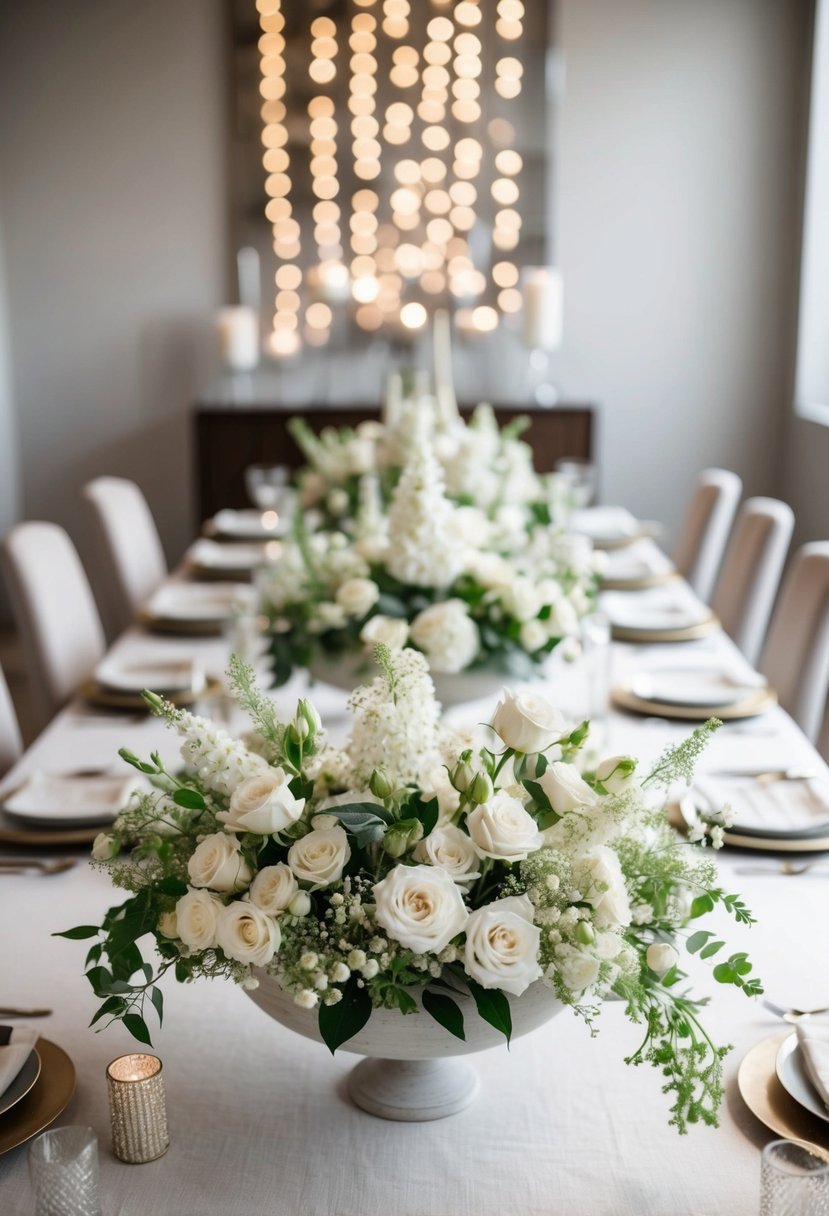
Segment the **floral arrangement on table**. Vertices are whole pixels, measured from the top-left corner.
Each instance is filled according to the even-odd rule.
[[[134,799],[92,849],[95,859],[130,896],[108,912],[101,926],[80,926],[62,935],[74,939],[97,938],[87,956],[87,978],[102,1003],[91,1021],[119,1019],[142,1042],[149,1043],[147,1003],[163,1016],[160,977],[171,968],[179,981],[221,976],[251,989],[266,972],[304,1009],[317,1011],[320,1035],[333,1051],[364,1027],[376,1008],[434,1020],[449,1034],[465,1038],[459,994],[470,994],[479,1015],[510,1038],[511,1001],[539,982],[591,1023],[605,997],[622,998],[631,1021],[644,1024],[644,1040],[629,1060],[656,1065],[672,1098],[671,1121],[682,1132],[690,1122],[717,1123],[723,1054],[700,1023],[698,1005],[682,987],[680,948],[712,958],[726,945],[707,930],[686,928],[718,905],[747,925],[753,919],[739,898],[716,886],[716,867],[668,828],[656,790],[690,776],[695,758],[718,723],[710,722],[666,754],[642,780],[633,757],[612,756],[587,773],[576,766],[589,724],[568,730],[558,712],[535,696],[503,693],[482,746],[444,729],[423,655],[377,646],[380,675],[352,696],[353,729],[343,750],[329,746],[314,706],[301,700],[292,721],[279,722],[274,705],[255,685],[252,671],[234,657],[230,670],[238,701],[251,715],[255,731],[245,742],[147,692],[146,700],[182,737],[183,774],[173,775],[155,753],[147,763],[122,750],[121,754],[159,787]],[[714,978],[752,995],[762,991],[745,953],[736,952],[714,966]],[[144,962],[137,939],[151,932],[160,962]],[[709,828],[715,846],[723,827]]]
[[[561,639],[574,639],[595,595],[600,558],[587,540],[538,521],[531,528],[523,509],[511,516],[502,511],[490,518],[478,506],[460,506],[449,498],[432,439],[424,432],[410,445],[408,458],[386,508],[376,477],[365,475],[359,483],[359,498],[348,531],[323,529],[310,533],[301,512],[296,518],[293,537],[285,541],[280,562],[262,572],[259,581],[263,609],[269,620],[275,684],[284,684],[296,666],[308,666],[320,652],[329,658],[366,652],[378,641],[396,650],[409,645],[422,651],[435,674],[485,669],[526,679],[535,676]]]

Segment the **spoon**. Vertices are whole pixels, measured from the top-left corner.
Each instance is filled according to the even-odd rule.
[[[773,1013],[785,1020],[791,1023],[796,1022],[802,1018],[829,1012],[829,1007],[806,1010],[802,1010],[794,1008],[790,1009],[785,1009],[766,998],[763,998],[763,1005]]]

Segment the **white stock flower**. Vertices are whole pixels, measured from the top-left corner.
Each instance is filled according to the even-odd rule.
[[[216,946],[216,932],[218,917],[223,905],[217,896],[206,890],[190,888],[176,903],[175,912],[177,935],[191,951],[202,951]]]
[[[185,737],[181,749],[183,760],[188,771],[196,775],[202,790],[219,793],[230,798],[238,783],[261,771],[267,766],[262,757],[248,751],[244,744],[232,738],[227,732],[206,719],[194,716],[185,711],[181,711],[176,721],[176,730]]]
[[[504,688],[492,720],[492,727],[507,746],[520,753],[534,753],[546,750],[564,733],[564,719],[562,714],[541,697],[531,692],[516,693]]]
[[[386,616],[382,614],[377,614],[369,619],[363,626],[360,632],[360,639],[367,645],[385,644],[390,650],[398,650],[403,648],[408,640],[409,630],[408,624],[405,620]]]
[[[216,932],[217,944],[227,957],[243,963],[264,967],[273,957],[281,942],[281,933],[276,921],[253,904],[243,901],[235,901],[220,909]]]
[[[518,800],[505,792],[499,791],[489,801],[478,806],[467,816],[466,823],[472,841],[479,856],[513,862],[523,860],[542,845],[542,839],[535,821]]]
[[[252,875],[250,868],[241,853],[236,837],[224,832],[218,832],[207,836],[198,845],[188,860],[188,873],[193,887],[209,888],[221,892],[240,891],[249,885]]]
[[[336,592],[336,601],[349,617],[360,618],[365,617],[375,605],[380,595],[379,588],[373,580],[366,578],[352,578],[343,583]]]
[[[533,923],[533,908],[528,895],[497,900],[472,912],[467,923],[464,953],[464,968],[467,974],[485,988],[497,988],[519,997],[530,984],[541,977],[542,971],[538,961],[540,931]]]
[[[270,916],[274,916],[288,907],[298,890],[297,881],[289,867],[281,862],[274,865],[265,867],[259,871],[250,887],[249,894],[251,903]]]
[[[435,827],[429,835],[416,846],[413,856],[418,861],[435,866],[447,872],[454,881],[460,884],[467,884],[480,876],[477,853],[469,836],[452,824]]]
[[[678,962],[679,956],[675,948],[667,943],[653,943],[648,948],[646,955],[647,966],[659,975],[664,974]]]
[[[217,813],[216,817],[225,824],[227,831],[256,833],[263,835],[270,835],[282,831],[301,817],[306,800],[296,798],[289,789],[290,776],[280,767],[268,769],[244,781],[235,789],[231,798],[229,811]]]
[[[457,885],[446,871],[429,865],[408,866],[399,864],[372,890],[376,905],[375,919],[395,941],[417,953],[438,953],[464,929],[469,915]]]
[[[596,845],[579,860],[575,873],[585,900],[591,904],[594,910],[594,922],[598,928],[604,929],[628,926],[631,922],[631,910],[623,873],[618,855],[613,849],[605,845]]]
[[[445,496],[441,470],[428,444],[421,438],[403,472],[394,493],[388,515],[388,547],[387,566],[390,573],[402,583],[413,586],[444,588],[449,586],[463,570],[466,562],[466,550],[454,532],[453,520],[454,508]]]
[[[600,962],[589,952],[565,943],[556,947],[556,967],[565,986],[575,994],[582,993],[598,980]]]
[[[297,879],[319,886],[325,886],[338,881],[351,854],[345,830],[340,825],[321,830],[317,829],[313,830],[293,844],[288,853],[288,864]]]
[[[594,807],[599,802],[599,796],[584,780],[574,765],[561,761],[550,763],[538,780],[554,811],[559,815]]]
[[[371,683],[354,691],[348,705],[355,717],[348,748],[348,756],[352,765],[348,783],[350,789],[368,786],[374,769],[381,769],[395,788],[408,783],[420,785],[422,773],[430,771],[441,760],[438,748],[438,726],[440,714],[425,656],[413,648],[392,652],[391,658],[394,674],[394,689],[392,693],[385,675],[379,675]]]
[[[423,610],[412,622],[410,632],[412,641],[426,654],[431,670],[436,672],[455,673],[464,670],[476,657],[480,648],[480,637],[477,626],[470,616],[465,602],[459,599],[449,599]]]
[[[625,755],[617,755],[608,758],[601,762],[596,770],[596,777],[611,795],[618,795],[638,784],[635,774],[636,761],[632,757]]]

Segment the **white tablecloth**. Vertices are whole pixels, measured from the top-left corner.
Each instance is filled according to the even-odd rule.
[[[83,864],[52,878],[0,877],[0,1003],[52,1006],[55,1014],[38,1025],[69,1052],[78,1071],[77,1093],[58,1123],[90,1124],[100,1140],[102,1209],[106,1216],[172,1213],[181,1216],[599,1216],[753,1216],[758,1211],[760,1146],[772,1136],[747,1112],[735,1088],[736,1067],[747,1048],[783,1025],[758,1002],[709,982],[714,999],[705,1017],[718,1041],[736,1046],[726,1061],[727,1093],[719,1131],[697,1128],[681,1139],[667,1124],[668,1108],[657,1073],[648,1066],[632,1069],[623,1062],[642,1037],[617,1005],[604,1009],[596,1038],[570,1011],[524,1039],[473,1058],[483,1086],[473,1106],[449,1120],[414,1125],[381,1122],[349,1105],[341,1081],[355,1060],[295,1036],[266,1017],[237,988],[223,983],[168,984],[164,1028],[153,1033],[154,1048],[164,1062],[172,1143],[166,1157],[142,1167],[121,1164],[111,1155],[104,1069],[110,1060],[135,1045],[119,1025],[97,1035],[86,1026],[97,1005],[82,974],[86,945],[49,936],[53,931],[93,922],[122,895]],[[720,856],[725,888],[741,891],[761,922],[750,930],[724,924],[729,944],[749,950],[770,996],[783,1005],[829,1005],[826,929],[829,919],[829,876],[743,875],[746,855]],[[177,742],[158,722],[95,716],[74,705],[58,717],[10,775],[9,784],[35,769],[58,771],[110,764],[123,744],[140,754],[157,747],[174,762]],[[825,769],[789,717],[777,709],[759,720],[723,728],[705,756],[705,768],[804,766]],[[605,752],[630,751],[649,760],[685,731],[682,725],[611,713],[607,720]],[[135,630],[117,644],[124,656],[201,656],[212,671],[224,665],[222,642],[156,638]],[[20,1216],[33,1210],[24,1146],[0,1158],[0,1214]],[[725,636],[670,648],[613,646],[615,676],[635,662],[661,663],[680,655],[736,654]],[[586,701],[579,668],[558,664],[546,693],[577,716]],[[345,728],[343,694],[320,684],[311,694],[326,718]],[[289,710],[305,684],[298,678],[277,699]],[[478,705],[468,712],[479,722],[487,709]]]

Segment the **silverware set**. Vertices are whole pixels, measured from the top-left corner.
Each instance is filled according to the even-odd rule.
[[[3,858],[0,861],[0,874],[47,876],[65,872],[73,868],[77,863],[77,858],[69,858],[52,860]]]

